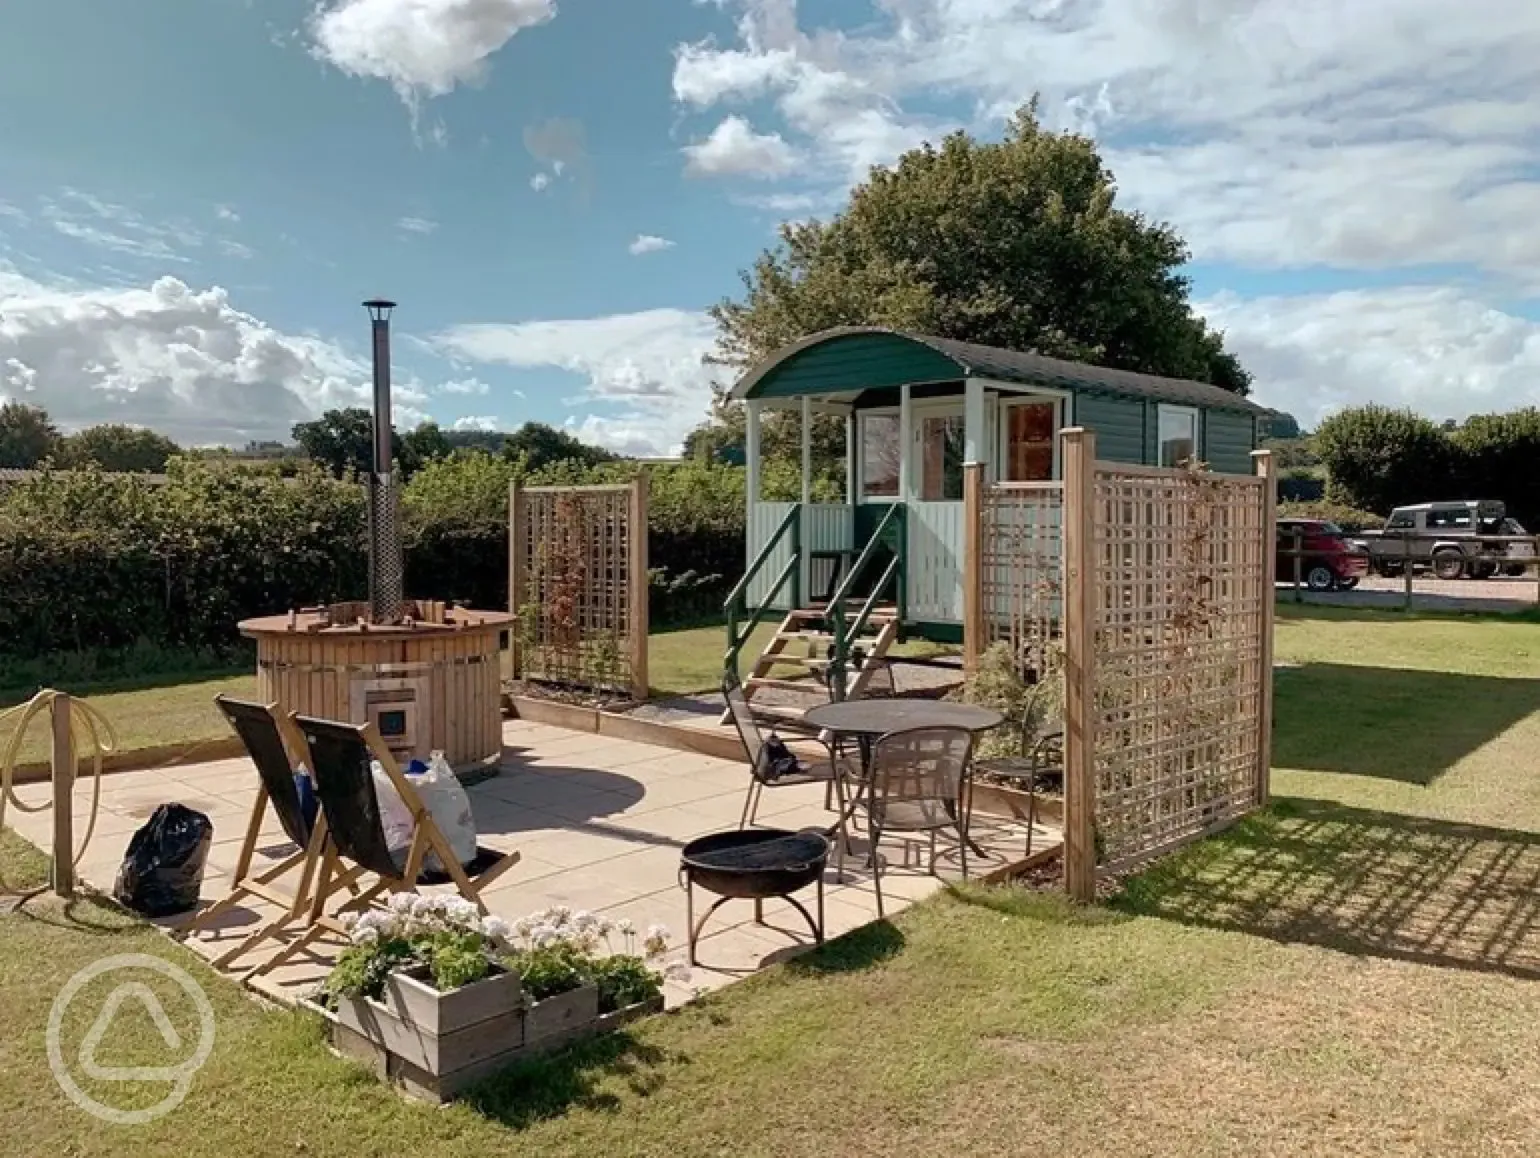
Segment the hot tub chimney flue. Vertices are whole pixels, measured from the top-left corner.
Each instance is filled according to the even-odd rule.
[[[395,624],[401,620],[404,602],[403,575],[404,566],[399,527],[399,492],[393,468],[390,361],[390,315],[396,303],[387,300],[373,299],[363,303],[371,318],[373,362],[373,468],[369,482],[369,582],[372,619],[375,624]]]

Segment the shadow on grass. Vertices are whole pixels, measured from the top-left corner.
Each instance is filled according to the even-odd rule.
[[[1540,834],[1373,811],[1310,799],[1285,799],[1220,836],[1195,845],[1129,880],[1114,905],[1123,912],[1266,937],[1280,942],[1314,944],[1352,954],[1540,979]]]
[[[820,976],[856,972],[874,967],[894,958],[902,951],[906,943],[905,935],[889,921],[884,919],[866,925],[834,939],[811,951],[789,958],[784,964],[788,972],[809,976]]]
[[[1314,663],[1275,672],[1275,710],[1274,765],[1285,768],[1347,773],[1427,786],[1467,755],[1540,709],[1540,681],[1438,672]]]
[[[540,1121],[559,1117],[574,1109],[616,1113],[623,1106],[623,1092],[642,1098],[657,1092],[665,1084],[667,1068],[689,1065],[689,1056],[644,1042],[631,1032],[619,1031],[575,1046],[561,1053],[513,1067],[482,1082],[466,1095],[465,1104],[484,1116],[509,1128],[522,1129]]]

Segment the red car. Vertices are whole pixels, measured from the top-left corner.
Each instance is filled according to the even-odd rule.
[[[1349,590],[1356,586],[1369,571],[1369,559],[1366,552],[1350,543],[1341,529],[1334,523],[1322,520],[1284,518],[1277,521],[1277,546],[1276,577],[1278,582],[1293,584],[1296,575],[1311,591]],[[1296,543],[1300,552],[1296,572]]]

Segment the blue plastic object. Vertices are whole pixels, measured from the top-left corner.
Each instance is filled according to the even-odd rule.
[[[428,770],[428,764],[420,758],[414,758],[409,763],[406,769],[406,774],[410,776],[418,776],[426,774]]]

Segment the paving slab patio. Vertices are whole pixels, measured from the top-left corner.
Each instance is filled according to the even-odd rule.
[[[482,844],[503,851],[518,850],[522,859],[483,895],[490,910],[510,921],[557,903],[631,920],[640,928],[662,923],[672,931],[682,961],[686,934],[685,897],[678,878],[680,848],[695,836],[737,826],[749,778],[744,764],[515,719],[504,725],[504,758],[498,774],[468,788]],[[215,829],[202,894],[210,902],[228,892],[259,781],[249,761],[238,759],[104,776],[94,834],[78,870],[88,887],[109,893],[129,837],[161,803],[177,801],[209,815]],[[788,905],[766,904],[766,925],[756,925],[751,903],[729,903],[707,924],[699,949],[701,965],[667,987],[670,1006],[722,986],[811,946],[811,934]],[[832,863],[825,877],[827,936],[833,938],[877,919],[875,897],[859,834],[854,855],[839,871]],[[820,785],[775,787],[765,793],[758,823],[791,829],[832,824]],[[924,858],[884,844],[884,895],[889,916],[945,886],[923,870]],[[256,982],[265,994],[288,1003],[308,994],[327,971],[340,946],[324,942]],[[975,836],[987,856],[969,867],[986,874],[1020,858],[1026,831],[1018,825],[978,817]],[[191,946],[212,959],[273,912],[254,902],[232,912]],[[253,868],[259,870],[294,852],[269,809]],[[52,817],[44,812],[9,814],[18,833],[45,850],[52,836]],[[74,812],[78,842],[90,815],[91,785],[77,784]],[[46,803],[51,788],[45,782],[16,789],[24,805]],[[1043,827],[1034,834],[1035,849],[1058,844],[1058,830]],[[271,942],[237,963],[243,967],[257,964],[277,946]],[[940,877],[957,876],[955,858],[941,858]]]

